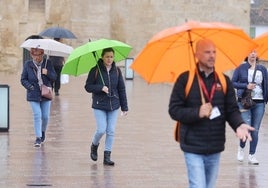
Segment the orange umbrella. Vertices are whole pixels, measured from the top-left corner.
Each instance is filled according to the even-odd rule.
[[[257,43],[259,45],[256,49],[258,56],[261,59],[268,60],[268,32],[266,32],[259,36],[254,39],[255,43]]]
[[[215,66],[218,71],[225,71],[237,67],[249,53],[257,46],[247,34],[242,29],[226,23],[216,22],[199,22],[191,21],[180,26],[169,28],[158,33],[150,40],[134,61],[131,66],[132,69],[139,74],[149,83],[154,83],[167,82],[174,83],[179,74],[187,70],[194,69],[196,66],[196,61],[194,57],[194,51],[196,42],[201,39],[210,39],[216,44],[217,56]]]

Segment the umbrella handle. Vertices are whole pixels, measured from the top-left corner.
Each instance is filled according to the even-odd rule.
[[[96,64],[99,71],[99,72],[101,79],[102,82],[105,87],[105,83],[101,72],[100,68],[98,64],[98,61],[96,55],[96,51],[93,51],[93,55],[97,63]]]
[[[196,66],[196,72],[198,80],[199,87],[201,96],[201,100],[202,104],[205,104],[205,101],[204,94],[201,87],[200,80],[201,79],[198,72],[198,68],[197,63],[195,57],[192,59],[194,59],[194,63]],[[191,34],[188,30],[188,34],[190,46],[194,57],[195,52],[194,54],[193,44],[192,37],[191,38]]]
[[[44,66],[46,69],[47,65],[47,61],[49,57],[49,56],[46,57],[45,66]]]
[[[49,59],[50,53],[50,49],[46,55],[46,56],[45,69],[47,66],[47,60]]]
[[[206,103],[203,91],[201,87],[200,80],[201,79],[197,69],[196,67],[196,72],[198,80],[199,90],[200,90],[201,100],[202,104],[205,104]]]
[[[97,68],[98,68],[101,79],[102,82],[105,87],[105,84],[101,71],[99,66],[97,62]]]

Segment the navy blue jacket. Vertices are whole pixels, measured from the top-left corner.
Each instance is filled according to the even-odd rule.
[[[108,73],[107,70],[101,58],[98,62],[99,70],[97,66],[93,67],[90,71],[87,78],[86,83],[84,87],[87,92],[92,93],[93,102],[92,103],[92,108],[109,111],[115,110],[119,108],[121,105],[121,110],[124,111],[128,111],[128,106],[125,85],[121,70],[117,67],[113,61],[112,67]],[[104,93],[102,89],[105,84],[109,89],[109,94]],[[103,77],[103,82],[102,80]],[[104,84],[103,83],[104,80]]]
[[[24,62],[23,70],[21,76],[21,84],[26,88],[27,92],[27,101],[33,101],[50,100],[41,96],[41,92],[40,87],[38,83],[37,73],[37,69],[32,60],[31,60]],[[47,59],[47,63],[46,67],[47,71],[47,75],[42,74],[41,76],[43,81],[43,84],[49,87],[52,87],[51,84],[52,81],[55,81],[57,76],[51,61]],[[45,68],[45,65],[46,59],[43,59],[43,61],[41,65],[42,68]]]
[[[232,82],[235,89],[236,87],[237,91],[237,98],[241,98],[242,96],[242,94],[247,87],[248,83],[248,69],[252,66],[247,62],[245,62],[235,69],[234,74],[233,72]],[[262,72],[263,79],[262,86],[264,101],[266,104],[268,100],[268,75],[267,70],[263,65],[257,64],[256,65],[256,69]]]
[[[219,108],[221,115],[218,117],[211,120],[208,118],[199,118],[199,111],[201,104],[202,106],[200,91],[197,77],[196,74],[191,87],[188,96],[185,95],[185,88],[188,80],[189,72],[188,71],[181,74],[176,81],[171,94],[169,105],[169,113],[172,119],[181,122],[180,133],[181,133],[180,142],[180,146],[183,151],[198,154],[211,154],[220,152],[224,150],[225,141],[226,137],[225,138],[226,120],[234,131],[244,122],[241,116],[236,100],[235,91],[229,78],[225,75],[227,87],[226,95],[224,94],[223,89],[218,79],[218,84],[211,102],[212,106]],[[210,74],[207,78],[204,73],[200,73],[203,80],[209,93],[215,81],[214,73]]]

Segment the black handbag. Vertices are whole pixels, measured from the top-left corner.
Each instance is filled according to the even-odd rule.
[[[252,95],[251,92],[252,94],[252,90],[248,89],[247,89],[243,92],[241,100],[241,103],[244,109],[249,109],[253,107],[253,105],[254,107],[256,103],[254,102],[251,95]]]
[[[245,90],[242,95],[241,102],[242,105],[244,109],[248,109],[252,108],[256,104],[252,98],[252,90],[250,89],[245,89]],[[256,67],[253,74],[252,82],[254,82],[255,77],[256,73]]]

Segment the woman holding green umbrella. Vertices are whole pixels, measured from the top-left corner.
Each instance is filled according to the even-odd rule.
[[[97,65],[90,70],[86,81],[85,88],[86,92],[92,93],[93,102],[91,107],[94,109],[94,113],[96,121],[96,131],[93,137],[91,147],[91,151],[90,156],[93,161],[97,161],[98,157],[97,150],[101,139],[104,134],[106,134],[103,165],[114,165],[114,163],[110,158],[112,147],[114,140],[115,129],[118,115],[118,111],[121,106],[122,115],[127,115],[128,108],[127,99],[124,80],[120,69],[115,65],[114,58],[114,52],[113,48],[105,48],[102,52],[101,57],[98,61]]]

